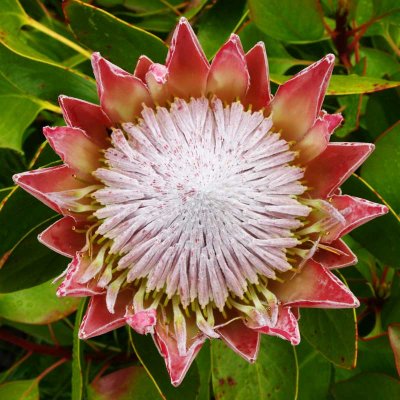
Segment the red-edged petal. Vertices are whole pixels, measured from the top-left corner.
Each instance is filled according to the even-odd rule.
[[[79,339],[86,339],[103,334],[123,326],[125,325],[125,315],[126,307],[132,299],[132,293],[129,291],[124,291],[119,294],[115,307],[115,313],[111,314],[107,309],[106,302],[106,295],[101,295],[93,296],[90,301],[79,330]]]
[[[186,18],[181,18],[174,32],[166,61],[166,65],[168,69],[169,75],[168,83],[169,89],[173,96],[188,99],[191,97],[199,97],[205,94],[206,85],[209,68],[209,63],[193,30]]]
[[[153,63],[151,59],[144,55],[143,55],[139,57],[139,58],[134,71],[134,76],[145,82],[145,77],[150,67]]]
[[[278,318],[277,323],[274,327],[270,327],[266,326],[258,330],[259,332],[267,334],[271,336],[276,336],[289,341],[293,345],[298,345],[300,342],[300,334],[296,315],[291,311],[291,307],[280,306],[279,310],[279,314]]]
[[[329,233],[323,237],[323,242],[329,243],[338,238],[343,236],[359,226],[379,216],[386,214],[388,210],[386,206],[376,203],[371,202],[365,199],[346,195],[336,195],[331,198],[331,203],[341,214],[345,219],[345,225],[339,224],[335,227],[331,228]]]
[[[145,85],[141,80],[118,67],[101,57],[99,53],[94,53],[92,57],[92,65],[96,80],[101,106],[104,111],[113,122],[131,122],[139,115],[144,105],[152,105],[152,101],[149,93]]]
[[[154,341],[160,353],[165,360],[166,366],[171,379],[171,383],[175,386],[179,386],[186,374],[190,366],[207,337],[199,332],[187,340],[187,350],[185,355],[181,355],[178,349],[178,344],[173,329],[169,329],[170,327],[164,325],[158,320],[153,337]]]
[[[260,342],[260,335],[257,331],[247,327],[241,319],[232,322],[218,329],[217,330],[224,342],[234,351],[249,362],[254,362],[256,359],[258,354]]]
[[[317,262],[321,264],[324,268],[334,269],[346,267],[351,265],[355,265],[358,261],[356,256],[346,244],[343,240],[337,239],[328,245],[319,248],[312,258]]]
[[[150,309],[148,310],[144,310],[137,312],[133,314],[129,313],[126,314],[126,323],[131,326],[134,330],[140,334],[154,333],[154,328],[157,322],[156,315],[156,309]]]
[[[320,197],[325,198],[334,193],[339,186],[356,170],[371,153],[374,149],[374,145],[367,143],[330,143],[322,153],[308,164],[305,171],[305,178],[310,189],[309,192],[312,197]]]
[[[64,165],[24,172],[13,176],[14,182],[22,188],[45,204],[59,213],[63,213],[62,208],[53,200],[49,194],[62,191],[81,188],[87,185],[79,181],[74,177],[75,171],[67,166]]]
[[[264,108],[268,111],[271,98],[269,75],[269,70],[267,56],[264,43],[260,42],[247,52],[245,57],[250,80],[247,92],[243,100],[243,104],[247,106],[251,105],[253,111],[255,111]]]
[[[238,36],[233,33],[230,38],[220,49],[213,60],[208,77],[207,84],[207,92],[215,95],[220,99],[227,102],[231,102],[238,98],[243,98],[249,86],[249,73],[247,69],[246,61],[244,52]]]
[[[163,106],[166,104],[167,100],[171,99],[171,95],[168,86],[168,69],[163,65],[154,63],[149,69],[145,77],[148,88],[154,102],[158,105]]]
[[[289,273],[283,283],[271,282],[271,289],[282,302],[285,305],[304,307],[333,308],[353,308],[359,306],[359,302],[343,282],[342,282],[332,273],[313,260],[309,260],[300,273],[295,273],[291,279]]]
[[[82,276],[92,261],[82,252],[78,252],[74,257],[71,263],[68,265],[63,282],[60,285],[57,290],[57,296],[62,297],[68,296],[73,297],[78,297],[93,296],[101,294],[106,290],[97,286],[95,281],[93,279],[87,283],[80,283],[79,281]]]
[[[300,140],[312,126],[320,112],[321,108],[334,65],[334,55],[328,54],[327,56],[303,70],[279,87],[274,98],[271,103],[274,126],[280,130],[286,140]]]
[[[87,137],[84,131],[78,128],[66,127],[45,127],[43,130],[44,135],[53,149],[67,165],[75,170],[89,175],[100,166],[100,148]]]
[[[330,137],[336,127],[342,122],[343,118],[340,114],[336,114],[330,115],[324,112],[316,121],[315,123],[302,139],[298,142],[296,144],[293,149],[299,152],[299,159],[301,163],[306,164],[319,155],[325,150],[328,145]]]
[[[76,231],[77,223],[72,217],[67,216],[59,220],[49,227],[38,236],[39,241],[51,249],[65,256],[73,258],[77,252],[83,248],[86,242],[86,237],[84,233],[79,233]]]
[[[108,138],[107,129],[111,127],[112,123],[105,113],[102,110],[100,106],[75,98],[64,96],[59,96],[59,103],[61,107],[65,121],[69,126],[82,129],[92,141],[102,148],[106,147],[108,143],[107,138]]]

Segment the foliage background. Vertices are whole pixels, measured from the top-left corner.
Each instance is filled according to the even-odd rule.
[[[91,1],[27,0],[0,0],[0,398],[4,400],[27,399],[157,399],[180,400],[283,399],[317,400],[326,399],[400,399],[400,346],[400,193],[400,125],[398,121],[400,105],[400,5],[398,0],[196,0],[95,0]],[[52,280],[65,269],[69,260],[52,252],[37,242],[37,235],[57,218],[56,214],[12,184],[12,173],[60,163],[45,141],[40,130],[44,125],[63,125],[57,95],[62,94],[97,102],[95,86],[89,62],[90,52],[96,51],[131,72],[139,55],[145,54],[157,62],[163,62],[171,32],[181,14],[189,19],[196,31],[208,57],[212,57],[231,32],[239,33],[246,51],[260,39],[266,43],[273,86],[329,52],[337,54],[337,63],[324,105],[328,112],[342,111],[345,124],[335,132],[333,140],[371,142],[376,144],[375,152],[344,186],[344,192],[386,204],[390,209],[389,214],[358,229],[345,239],[359,257],[358,265],[343,270],[343,276],[363,304],[358,310],[303,310],[301,320],[302,343],[295,348],[279,339],[264,336],[258,362],[250,366],[218,341],[204,347],[182,384],[178,389],[171,387],[163,362],[148,337],[139,336],[124,328],[85,342],[78,340],[76,333],[86,304],[76,299],[57,299]]]

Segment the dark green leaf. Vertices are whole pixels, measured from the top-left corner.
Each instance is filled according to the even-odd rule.
[[[387,215],[382,216],[358,228],[351,232],[351,236],[355,238],[358,242],[382,262],[396,268],[400,268],[398,260],[400,259],[400,248],[398,244],[398,239],[400,236],[400,221],[398,216],[391,210]],[[379,203],[385,202],[382,196],[370,185],[365,180],[354,174],[342,185],[344,193],[367,199]]]
[[[215,397],[221,400],[273,399],[276,400],[291,400],[297,398],[298,384],[298,373],[296,357],[294,348],[287,342],[279,338],[263,335],[259,353],[257,360],[253,365],[243,360],[223,343],[219,341],[212,341],[212,363],[213,367],[212,374],[213,386]]]
[[[362,96],[354,95],[347,96],[341,96],[337,98],[342,110],[344,121],[343,125],[335,131],[335,136],[342,138],[346,136],[357,129],[358,129],[361,109],[363,97]]]
[[[26,170],[26,166],[23,158],[20,153],[16,152],[15,150],[0,148],[0,167],[1,165],[0,174],[0,188],[9,186],[13,185],[12,176],[14,174]]]
[[[372,154],[362,166],[361,175],[370,185],[374,187],[397,214],[400,214],[400,184],[399,180],[400,160],[400,122],[398,122],[377,139],[375,151]]]
[[[322,18],[318,10],[316,2],[312,0],[295,1],[289,0],[271,0],[267,1],[261,0],[249,0],[249,6],[252,18],[259,29],[275,39],[283,40],[292,43],[300,43],[317,41],[323,39],[324,29]]]
[[[337,400],[353,400],[357,397],[364,400],[371,400],[396,399],[400,398],[400,383],[398,380],[383,374],[373,373],[363,373],[365,374],[360,374],[346,381],[339,382],[334,385],[332,391],[333,398]]]
[[[62,320],[55,322],[50,325],[36,325],[20,323],[6,320],[3,320],[2,323],[34,337],[40,340],[52,345],[56,342],[58,344],[62,346],[72,346],[72,341],[71,328]]]
[[[85,397],[85,393],[83,373],[83,362],[81,342],[78,335],[84,312],[86,303],[84,299],[82,299],[78,308],[75,318],[75,323],[73,335],[73,342],[72,365],[72,391],[71,400],[81,400]]]
[[[59,275],[66,267],[68,263],[67,259],[44,246],[37,241],[37,236],[50,225],[50,222],[56,222],[52,219],[46,222],[41,223],[31,230],[24,236],[10,249],[4,253],[1,260],[0,279],[0,293],[7,293],[16,291],[35,286]]]
[[[207,57],[211,58],[229,37],[232,32],[243,15],[245,3],[243,0],[220,0],[200,18],[198,26],[198,37],[200,42]],[[220,23],[222,19],[224,22]]]
[[[263,41],[265,45],[267,54],[270,73],[277,74],[283,74],[290,68],[297,65],[301,65],[306,66],[312,63],[311,61],[298,59],[292,57],[281,42],[270,37],[258,29],[254,23],[249,23],[239,33],[243,46],[246,51],[250,50],[258,41]]]
[[[329,361],[327,361],[321,354],[308,344],[306,340],[302,340],[300,344],[296,347],[296,351],[298,359],[299,371],[299,387],[298,400],[317,400],[326,399],[330,388],[332,367]]]
[[[375,139],[387,129],[398,121],[399,117],[398,111],[400,108],[400,99],[396,89],[391,89],[370,95],[367,103],[365,117],[367,129],[372,139]]]
[[[210,400],[210,394],[211,372],[211,355],[210,344],[208,340],[203,346],[199,353],[196,357],[195,361],[197,365],[200,379],[200,389],[199,394],[197,400]]]
[[[165,367],[164,361],[157,350],[151,337],[137,334],[130,330],[131,343],[137,356],[154,382],[167,400],[181,400],[194,399],[198,396],[200,381],[198,369],[196,363],[193,363],[181,385],[178,387],[174,387],[171,385],[170,378]]]
[[[64,12],[71,28],[79,41],[94,51],[100,51],[102,55],[126,70],[131,71],[134,69],[134,65],[139,56],[144,54],[156,62],[163,62],[165,57],[167,48],[159,38],[143,30],[129,24],[100,9],[77,0],[67,0],[64,4]]]
[[[352,368],[356,365],[357,351],[356,323],[354,310],[350,309],[339,310],[329,309],[301,309],[300,330],[303,337],[318,351],[331,362],[340,367],[345,368]]]
[[[396,274],[392,282],[390,289],[390,295],[388,299],[384,303],[381,316],[382,320],[383,329],[387,329],[390,324],[400,322],[400,306],[399,308],[400,300],[400,275]]]

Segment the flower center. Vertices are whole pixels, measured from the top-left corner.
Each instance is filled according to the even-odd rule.
[[[142,113],[143,119],[136,123],[126,123],[111,133],[112,146],[105,151],[105,166],[93,173],[105,186],[92,194],[101,207],[94,214],[101,224],[96,232],[110,241],[104,251],[115,260],[110,287],[140,283],[145,292],[162,292],[169,299],[177,296],[184,309],[193,302],[204,308],[210,304],[222,311],[229,299],[237,296],[241,299],[263,280],[276,279],[276,274],[290,270],[292,266],[288,256],[300,243],[295,233],[311,210],[297,199],[306,189],[300,182],[304,171],[292,163],[295,156],[288,143],[273,131],[271,119],[258,112],[245,111],[239,101],[225,108],[220,100],[202,98],[189,101],[176,99],[168,109],[161,107],[156,110],[146,107]]]

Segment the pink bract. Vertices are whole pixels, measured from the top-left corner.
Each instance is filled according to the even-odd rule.
[[[328,55],[297,74],[281,86],[273,97],[270,90],[267,57],[263,42],[244,53],[239,37],[233,34],[217,53],[210,65],[188,21],[182,17],[174,33],[165,65],[154,63],[145,56],[140,57],[132,75],[94,53],[92,61],[101,106],[61,95],[60,103],[67,126],[43,129],[48,142],[63,160],[64,165],[17,174],[14,179],[17,184],[63,216],[39,236],[40,241],[53,250],[72,258],[58,290],[58,296],[91,296],[90,302],[80,330],[82,340],[102,334],[127,324],[141,334],[150,333],[165,362],[173,384],[180,384],[194,358],[207,338],[219,338],[250,363],[256,360],[261,334],[274,335],[298,345],[300,339],[298,320],[300,307],[349,308],[358,307],[359,301],[330,270],[356,264],[357,258],[340,238],[356,227],[388,211],[385,206],[342,194],[339,187],[373,150],[372,143],[329,143],[330,136],[342,121],[341,114],[330,115],[321,109],[334,64],[334,55]]]

